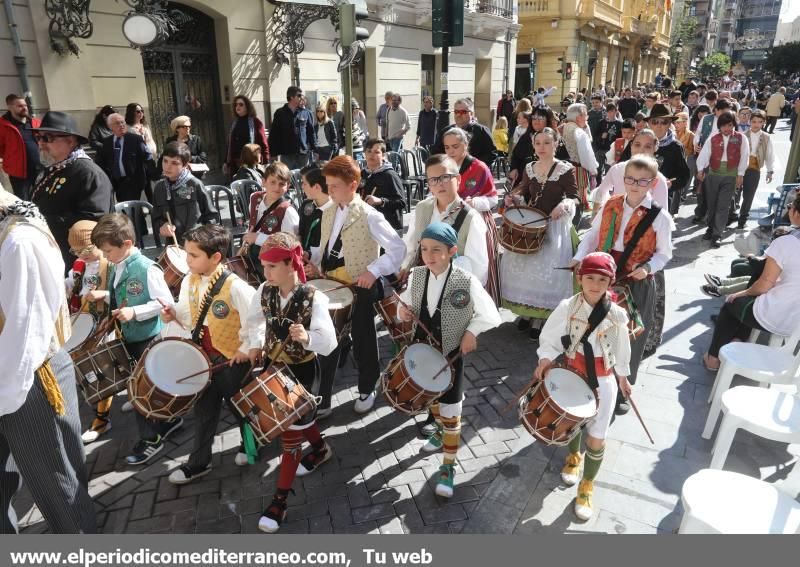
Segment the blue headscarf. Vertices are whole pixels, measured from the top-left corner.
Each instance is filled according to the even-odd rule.
[[[443,243],[451,248],[457,245],[458,235],[451,225],[441,222],[434,222],[427,227],[423,232],[420,239],[432,239]]]

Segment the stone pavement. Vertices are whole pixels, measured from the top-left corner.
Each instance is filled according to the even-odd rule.
[[[685,205],[677,222],[675,256],[667,271],[667,314],[663,343],[656,355],[644,362],[633,394],[656,442],[651,446],[632,412],[613,423],[603,465],[596,483],[596,515],[587,523],[577,522],[571,508],[576,488],[562,487],[559,475],[566,449],[549,447],[537,442],[520,426],[515,409],[503,410],[530,379],[536,363],[536,345],[516,329],[510,312],[503,312],[505,324],[479,338],[479,350],[465,359],[466,399],[454,498],[445,501],[434,496],[432,479],[442,456],[419,454],[421,444],[413,419],[395,412],[381,399],[373,412],[361,418],[352,412],[357,376],[350,360],[337,379],[333,416],[321,424],[336,456],[317,472],[297,481],[282,533],[641,533],[672,533],[680,523],[680,489],[685,478],[709,464],[711,443],[700,438],[712,376],[701,365],[700,358],[710,339],[710,317],[722,304],[699,293],[703,272],[726,274],[729,262],[736,254],[731,245],[733,232],[720,250],[710,250],[700,236],[704,230],[690,222],[692,206]],[[221,425],[214,444],[213,472],[196,483],[178,487],[167,482],[167,475],[185,461],[191,448],[193,416],[187,417],[184,429],[171,437],[158,460],[143,468],[125,466],[124,459],[136,439],[133,415],[119,412],[125,397],[119,396],[112,411],[114,429],[102,440],[85,448],[100,527],[106,533],[256,533],[258,518],[274,492],[279,456],[278,443],[262,449],[257,465],[238,468],[233,461],[240,439],[229,414]],[[726,467],[761,478],[775,478],[792,458],[782,446],[739,433]],[[46,531],[46,525],[25,491],[15,501],[19,516],[28,534]],[[788,136],[782,120],[776,133],[779,162],[788,154]],[[383,331],[380,345],[385,363],[391,358],[392,348]],[[763,188],[756,201],[762,204],[770,190]],[[83,422],[90,423],[88,408],[83,407]]]

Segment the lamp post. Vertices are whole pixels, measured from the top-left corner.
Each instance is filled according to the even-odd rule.
[[[168,10],[166,2],[161,0],[124,0],[132,9],[127,15],[122,24],[122,31],[124,36],[134,48],[144,48],[164,41],[177,30],[177,19],[184,15],[178,10]]]
[[[678,74],[680,73],[682,66],[683,42],[682,38],[679,38],[675,45],[675,51],[676,55],[675,70],[673,73],[676,84],[678,81]]]

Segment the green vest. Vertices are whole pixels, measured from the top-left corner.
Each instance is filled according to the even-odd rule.
[[[133,307],[146,304],[152,299],[148,288],[147,277],[148,269],[155,263],[137,251],[122,263],[124,272],[118,283],[113,285],[111,302],[112,310],[117,308],[126,300],[126,307]],[[162,325],[161,318],[157,316],[143,321],[133,320],[120,324],[125,343],[138,342],[150,339],[155,336],[161,331]],[[116,270],[120,267],[115,265],[110,274],[110,281],[114,283],[116,276]]]

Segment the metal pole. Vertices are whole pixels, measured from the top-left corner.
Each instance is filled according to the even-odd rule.
[[[14,61],[18,71],[19,77],[23,91],[22,95],[25,99],[28,106],[30,115],[34,115],[34,109],[32,95],[27,73],[27,62],[22,50],[21,42],[18,31],[18,27],[16,22],[13,7],[12,0],[3,0],[4,4],[7,21],[15,51]]]
[[[451,39],[450,31],[451,29],[450,20],[452,16],[450,8],[450,2],[444,2],[444,9],[443,20],[445,23],[445,30],[443,34],[443,42],[441,62],[441,86],[440,109],[437,118],[437,132],[440,132],[450,125],[449,110],[449,47]]]
[[[353,136],[352,132],[353,118],[353,114],[351,101],[352,97],[351,88],[351,70],[349,64],[341,73],[343,89],[344,109],[344,113],[345,147],[347,155],[353,157]]]

